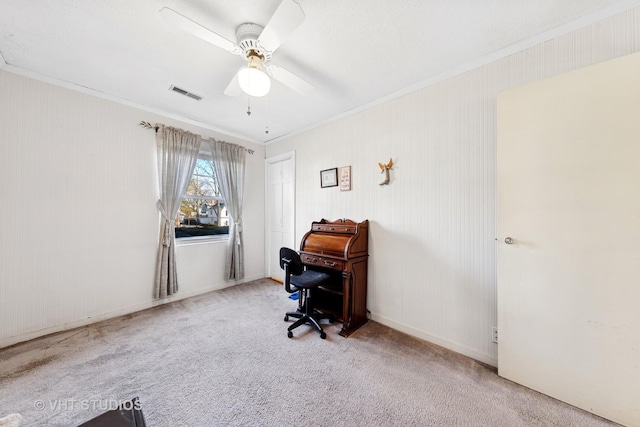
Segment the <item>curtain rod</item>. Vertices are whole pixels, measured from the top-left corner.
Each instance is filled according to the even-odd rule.
[[[153,125],[149,122],[144,121],[140,121],[139,125],[148,129],[153,129],[157,132],[159,128],[157,125]],[[250,154],[254,155],[254,150],[246,148],[241,146],[244,149]]]

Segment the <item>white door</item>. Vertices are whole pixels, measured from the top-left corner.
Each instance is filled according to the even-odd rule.
[[[586,410],[627,425],[640,426],[640,53],[589,67],[502,93],[498,98],[498,361],[499,375]]]
[[[284,246],[295,249],[294,244],[295,170],[295,152],[285,154],[266,159],[266,207],[267,220],[266,234],[266,257],[265,264],[267,268],[266,276],[282,280],[283,273],[279,265],[279,249]]]

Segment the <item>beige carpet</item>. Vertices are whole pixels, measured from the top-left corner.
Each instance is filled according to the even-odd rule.
[[[328,338],[322,341],[316,332],[305,326],[296,330],[294,339],[288,339],[283,314],[295,306],[281,286],[268,280],[260,280],[131,315],[20,344],[0,351],[0,416],[16,412],[25,417],[22,425],[45,426],[74,426],[94,417],[118,402],[138,396],[149,427],[198,426],[599,426],[612,423],[500,378],[493,369],[468,358],[395,331],[372,321],[347,339],[338,336],[339,324],[327,327]]]

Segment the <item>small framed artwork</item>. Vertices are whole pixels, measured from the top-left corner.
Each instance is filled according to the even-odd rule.
[[[351,166],[345,166],[339,168],[339,177],[340,183],[339,183],[341,192],[342,191],[350,191],[351,189]]]
[[[321,178],[321,188],[331,187],[338,186],[337,173],[337,168],[333,168],[331,169],[323,170],[320,172]]]

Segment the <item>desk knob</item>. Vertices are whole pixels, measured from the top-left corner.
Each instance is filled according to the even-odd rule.
[[[509,237],[506,237],[504,241],[506,244],[510,245],[514,243],[514,242],[513,238]]]

